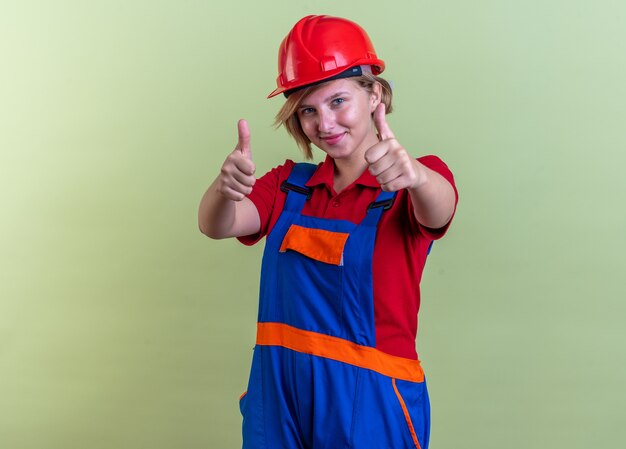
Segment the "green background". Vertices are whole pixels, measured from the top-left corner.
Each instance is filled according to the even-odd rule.
[[[388,118],[397,138],[415,155],[435,153],[444,159],[455,173],[462,200],[449,235],[436,245],[425,271],[418,349],[428,377],[433,412],[432,448],[558,448],[617,447],[625,441],[626,395],[625,183],[622,168],[626,160],[626,3],[620,0],[290,1],[0,1],[0,447],[10,449],[238,448],[240,444],[239,394],[245,389],[253,345],[261,245],[248,249],[234,241],[211,241],[198,232],[196,214],[199,199],[236,143],[236,120],[248,118],[258,173],[300,154],[284,132],[270,125],[283,99],[264,99],[275,86],[277,45],[299,17],[315,12],[349,17],[366,27],[387,67],[385,76],[394,83],[397,110]]]

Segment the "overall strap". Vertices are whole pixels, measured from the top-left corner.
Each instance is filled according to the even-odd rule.
[[[381,191],[375,201],[368,206],[367,213],[365,217],[361,223],[361,225],[372,226],[376,226],[383,212],[391,208],[395,200],[397,192],[391,192]]]
[[[284,209],[295,212],[300,212],[302,209],[306,200],[310,199],[312,193],[311,189],[305,186],[306,183],[317,169],[317,165],[309,163],[296,163],[293,168],[287,180],[282,183],[280,188],[282,192],[287,193],[287,198]]]
[[[390,209],[394,203],[397,192],[389,192],[381,191],[381,192],[375,201],[368,206],[367,214],[362,224],[373,226],[377,225],[378,221],[379,221],[383,211]],[[429,255],[435,241],[431,241],[427,250],[427,255]]]

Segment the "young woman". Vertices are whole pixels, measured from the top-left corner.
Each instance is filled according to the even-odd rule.
[[[308,159],[312,155],[311,144],[327,154],[324,162],[318,165],[287,161],[256,180],[248,126],[245,120],[238,121],[238,144],[203,197],[199,209],[200,230],[211,238],[236,237],[249,246],[266,237],[262,268],[257,338],[248,388],[240,402],[243,419],[243,448],[264,448],[428,448],[430,409],[424,377],[415,349],[420,279],[431,242],[444,236],[455,211],[457,196],[452,174],[441,160],[433,155],[414,159],[395,137],[385,118],[392,109],[392,94],[388,83],[378,76],[385,68],[365,31],[353,21],[329,16],[308,16],[298,21],[280,45],[278,87],[268,97],[282,93],[288,98],[277,116],[277,124],[284,125]]]

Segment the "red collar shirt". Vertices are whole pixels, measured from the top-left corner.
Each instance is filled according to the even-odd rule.
[[[415,348],[420,302],[420,283],[429,245],[434,240],[441,238],[445,234],[450,223],[438,230],[426,228],[418,223],[413,212],[413,207],[407,190],[400,190],[392,207],[383,213],[378,225],[373,258],[373,284],[376,337],[376,349],[389,354],[411,359],[418,359]],[[365,217],[367,206],[375,201],[380,191],[380,185],[367,170],[352,184],[338,194],[333,190],[334,162],[328,156],[305,185],[313,189],[311,199],[305,203],[302,214],[321,218],[347,220],[357,224]],[[260,232],[254,235],[238,238],[243,244],[252,245],[271,232],[283,209],[286,196],[280,189],[282,182],[289,178],[294,162],[288,159],[284,164],[273,169],[257,180],[249,198],[257,208],[261,224]],[[420,163],[437,172],[450,182],[458,198],[453,176],[445,163],[435,156],[417,158]]]

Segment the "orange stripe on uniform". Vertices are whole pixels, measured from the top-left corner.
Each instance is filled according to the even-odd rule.
[[[397,387],[396,383],[396,379],[392,379],[392,384],[397,397],[399,401],[405,417],[408,426],[414,443],[416,448],[417,449],[421,449],[413,424],[406,405],[404,400]]]
[[[310,258],[326,263],[341,266],[344,247],[349,236],[348,233],[335,232],[321,229],[303,227],[298,225],[292,224],[285,236],[279,251],[284,252],[289,249],[296,251]]]
[[[282,323],[257,323],[257,345],[266,346],[281,346],[299,352],[326,358],[371,370],[392,378],[414,382],[424,382],[424,375],[419,361],[395,356],[384,353],[372,347],[359,345],[340,338],[314,332],[302,330]]]

